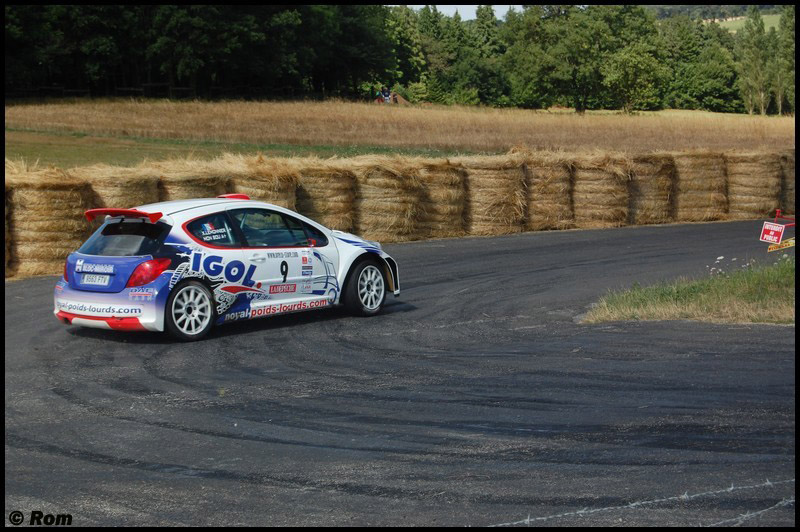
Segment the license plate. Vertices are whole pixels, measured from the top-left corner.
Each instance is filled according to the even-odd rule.
[[[90,285],[108,286],[110,277],[106,275],[90,274],[83,274],[82,281],[83,284]]]

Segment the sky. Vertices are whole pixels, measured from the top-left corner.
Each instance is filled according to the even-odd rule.
[[[437,9],[441,12],[451,17],[457,10],[463,21],[464,20],[470,20],[475,18],[475,12],[478,6],[479,5],[436,5]],[[514,8],[518,11],[522,11],[522,5],[493,5],[495,16],[499,19],[503,19],[510,8]],[[407,6],[415,10],[421,9],[425,5],[410,5]]]

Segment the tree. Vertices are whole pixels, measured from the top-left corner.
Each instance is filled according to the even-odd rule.
[[[594,15],[594,11],[591,7],[585,9],[573,8],[568,15],[555,18],[549,25],[551,33],[550,37],[555,43],[547,50],[554,66],[551,75],[553,87],[561,94],[570,100],[578,114],[584,114],[590,99],[601,93],[603,79],[601,67],[607,58],[612,38],[610,29],[604,21]]]
[[[783,6],[780,20],[777,41],[776,63],[774,67],[776,79],[773,85],[777,100],[778,94],[782,94],[778,104],[778,112],[782,112],[782,102],[784,98],[788,101],[793,114],[795,110],[795,5]]]
[[[623,111],[627,113],[637,110],[658,108],[660,104],[659,91],[659,86],[667,76],[666,69],[662,67],[654,56],[652,49],[644,43],[638,42],[629,45],[611,55],[601,69],[604,77],[603,84],[612,91],[612,95],[621,101]]]
[[[770,99],[770,83],[768,67],[769,55],[769,48],[763,20],[757,6],[751,6],[744,26],[737,36],[739,41],[739,84],[741,92],[749,113],[753,113],[756,108],[761,114],[766,114]]]

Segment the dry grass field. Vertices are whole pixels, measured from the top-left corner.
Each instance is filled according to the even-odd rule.
[[[598,149],[624,151],[707,149],[778,149],[795,146],[794,117],[768,117],[685,111],[667,111],[627,116],[612,112],[598,112],[580,116],[568,111],[558,112],[462,107],[414,106],[384,106],[337,101],[317,102],[197,102],[114,100],[77,100],[38,104],[10,104],[5,107],[6,137],[26,132],[33,134],[76,134],[127,139],[179,139],[184,142],[244,143],[256,146],[273,145],[351,149],[356,146],[390,149],[416,149],[437,151],[441,153],[502,153],[517,144],[539,149]]]

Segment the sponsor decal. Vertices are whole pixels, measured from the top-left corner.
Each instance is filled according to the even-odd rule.
[[[151,288],[130,288],[128,295],[128,299],[133,300],[151,301],[156,297],[156,293],[155,289]]]
[[[256,265],[251,265],[247,268],[244,263],[238,260],[229,261],[225,265],[223,256],[211,255],[205,255],[201,253],[193,253],[191,260],[191,270],[205,273],[209,278],[223,280],[230,283],[239,283],[246,287],[253,287],[256,283],[252,278],[256,269]]]
[[[269,288],[269,294],[277,294],[292,293],[296,292],[296,284],[281,284],[279,285],[271,285]]]
[[[286,251],[282,252],[266,252],[267,258],[283,259],[284,258],[296,258],[299,256],[297,251]]]
[[[308,294],[312,293],[312,282],[310,281],[302,281],[301,286],[300,292],[303,294]]]
[[[255,307],[250,309],[250,317],[254,318],[278,314],[312,309],[323,308],[330,306],[330,301],[326,299],[322,300],[312,301],[305,301],[289,304],[273,304]]]
[[[313,266],[309,266],[311,265],[307,266],[302,266],[302,271],[313,271]]]
[[[74,314],[80,314],[90,316],[114,317],[125,316],[138,316],[142,314],[142,308],[138,306],[126,306],[79,302],[61,299],[56,299],[56,306],[59,310]]]
[[[243,310],[241,311],[232,312],[225,315],[224,320],[225,322],[241,320],[242,319],[249,319],[249,310]]]
[[[75,272],[80,273],[95,273],[114,274],[114,264],[101,264],[85,263],[84,259],[79,259],[76,261]]]
[[[313,275],[313,271],[304,269],[301,273],[302,273],[302,276],[311,276]]]

